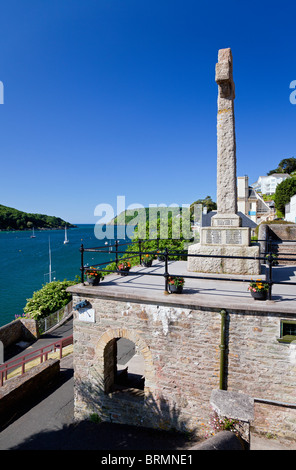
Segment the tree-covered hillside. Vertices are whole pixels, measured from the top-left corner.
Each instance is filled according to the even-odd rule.
[[[28,213],[12,208],[2,205],[0,205],[0,230],[26,230],[34,228],[37,229],[53,229],[62,228],[66,226],[69,227],[75,227],[69,223],[58,217],[41,214]]]

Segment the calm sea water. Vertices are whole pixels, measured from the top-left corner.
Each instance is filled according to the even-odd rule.
[[[77,228],[68,229],[68,244],[63,244],[65,235],[63,230],[35,231],[35,238],[31,238],[32,233],[28,231],[22,231],[0,232],[0,284],[1,292],[0,315],[0,327],[14,320],[16,314],[22,314],[28,298],[32,297],[34,291],[39,290],[49,279],[49,243],[51,251],[51,262],[52,280],[74,280],[75,276],[80,274],[80,247],[83,242],[85,248],[104,246],[106,240],[98,240],[94,233],[94,225],[78,225]],[[90,265],[114,259],[114,255],[98,253],[85,253],[85,263]],[[114,227],[107,226],[110,237]]]

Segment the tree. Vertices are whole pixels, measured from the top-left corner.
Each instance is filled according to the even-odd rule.
[[[290,174],[294,171],[296,170],[296,158],[292,157],[290,158],[286,158],[281,160],[276,169],[272,170],[267,173],[268,176],[274,173],[285,173]]]
[[[274,197],[275,206],[278,212],[279,210],[283,216],[285,212],[285,205],[289,203],[291,197],[296,194],[296,179],[294,176],[283,181],[276,187],[276,191]]]
[[[213,201],[212,200],[210,196],[207,196],[207,197],[203,199],[199,199],[192,204],[191,203],[190,209],[192,213],[193,211],[194,205],[196,204],[200,204],[207,207],[207,212],[209,212],[217,209],[217,204]]]

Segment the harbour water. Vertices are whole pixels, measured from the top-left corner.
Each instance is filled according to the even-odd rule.
[[[35,230],[35,238],[31,238],[32,233],[28,231],[18,231],[0,232],[0,285],[1,292],[0,315],[0,327],[15,319],[15,315],[22,315],[27,299],[32,297],[34,291],[39,290],[49,279],[49,246],[51,254],[51,262],[52,280],[74,280],[76,275],[80,275],[80,247],[82,243],[85,248],[104,246],[106,241],[113,244],[115,240],[110,240],[113,234],[113,226],[106,226],[106,240],[99,240],[95,237],[94,225],[77,225],[77,228],[72,228],[67,231],[68,244],[64,244],[65,235],[64,230]],[[114,259],[114,253],[85,253],[85,264],[96,264]],[[118,237],[119,241],[124,241],[123,230],[119,230]]]

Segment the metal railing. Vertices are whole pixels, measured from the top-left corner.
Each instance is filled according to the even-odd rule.
[[[55,342],[19,357],[5,363],[0,366],[0,387],[2,387],[5,380],[9,380],[8,374],[15,370],[17,371],[16,375],[20,374],[22,376],[25,372],[26,364],[27,364],[36,359],[40,359],[40,363],[47,360],[50,353],[54,353],[59,349],[59,357],[61,360],[63,352],[63,348],[69,345],[73,344],[73,335],[66,337],[61,339]]]
[[[163,276],[165,285],[165,291],[168,292],[168,280],[170,276],[176,276],[169,273],[169,260],[174,257],[180,258],[197,257],[225,259],[243,259],[260,261],[267,266],[264,282],[268,284],[268,300],[272,300],[272,287],[274,284],[289,285],[296,285],[295,282],[275,281],[273,277],[273,269],[275,265],[275,260],[273,252],[264,253],[262,256],[256,257],[217,255],[195,254],[189,254],[187,250],[179,251],[173,250],[166,248],[162,251],[158,249],[153,251],[145,251],[143,246],[147,240],[137,240],[139,251],[134,251],[120,250],[121,246],[130,245],[136,241],[128,242],[120,244],[117,239],[113,245],[91,248],[85,248],[83,243],[80,248],[81,258],[81,279],[84,284],[84,271],[90,267],[84,264],[84,253],[89,252],[109,253],[111,248],[115,247],[115,260],[111,261],[105,261],[98,264],[92,264],[92,268],[106,274],[118,272],[117,264],[120,262],[138,257],[140,265],[145,254],[162,257],[164,264],[164,273],[157,273],[149,271],[133,271],[130,273],[128,269],[123,273],[127,275],[136,275]],[[254,282],[254,279],[226,277],[215,277],[211,276],[211,280],[237,282]],[[208,276],[201,276],[200,273],[197,275],[182,275],[183,278],[196,279],[208,279]],[[277,258],[277,262],[282,261],[295,261],[296,266],[296,258],[282,258]],[[102,267],[110,264],[115,262],[116,268],[102,269]],[[119,255],[126,255],[120,258]],[[158,242],[160,240],[152,240]]]
[[[71,313],[72,309],[72,299],[70,302],[60,309],[46,317],[37,320],[38,325],[39,333],[44,333],[48,331],[52,328],[57,325],[66,317]]]

